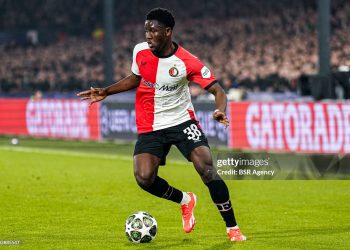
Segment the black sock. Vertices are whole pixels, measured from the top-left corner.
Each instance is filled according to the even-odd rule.
[[[158,197],[173,201],[177,203],[180,203],[183,197],[183,193],[179,190],[171,186],[163,179],[158,176],[157,176],[154,181],[151,185],[147,187],[143,187],[141,186],[142,189]]]
[[[216,205],[218,209],[226,224],[226,227],[233,227],[237,225],[234,214],[232,206],[229,198],[229,194],[228,189],[224,181],[222,180],[213,180],[212,182],[206,183],[213,201]]]

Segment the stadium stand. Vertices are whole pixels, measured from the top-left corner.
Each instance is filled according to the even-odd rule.
[[[202,1],[196,0],[190,5],[183,0],[168,3],[166,7],[173,9],[178,21],[175,27],[175,40],[204,61],[216,74],[227,91],[237,88],[257,93],[262,92],[275,93],[297,92],[299,78],[317,73],[317,55],[318,51],[316,25],[317,13],[314,1],[272,1],[242,0],[233,2],[229,1]],[[0,56],[2,60],[0,67],[0,90],[3,94],[30,93],[37,89],[47,92],[57,91],[64,92],[81,90],[91,85],[98,86],[104,85],[103,63],[102,23],[103,17],[96,14],[102,12],[102,1],[94,0],[86,2],[81,0],[69,1],[1,1],[0,31],[4,35],[18,31],[39,30],[39,41],[20,43],[15,40],[8,41],[0,38]],[[162,1],[119,1],[115,5],[115,44],[114,57],[115,61],[114,74],[116,80],[130,73],[132,47],[138,42],[142,41],[144,36],[142,23],[145,13],[152,7],[162,5]],[[334,70],[344,65],[350,66],[350,35],[348,31],[350,26],[350,1],[336,0],[332,2],[332,50],[331,65]],[[192,92],[195,97],[203,92],[193,85]],[[44,39],[45,35],[53,39]]]

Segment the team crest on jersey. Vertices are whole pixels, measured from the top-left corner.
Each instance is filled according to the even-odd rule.
[[[169,69],[169,75],[173,77],[174,77],[178,76],[179,72],[179,70],[175,67],[173,67]]]

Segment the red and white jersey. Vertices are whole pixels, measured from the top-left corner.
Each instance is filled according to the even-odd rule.
[[[200,60],[180,46],[175,44],[176,48],[175,53],[165,58],[155,56],[149,48],[147,42],[136,44],[133,53],[132,73],[141,76],[141,81],[136,93],[136,102],[135,106],[136,114],[136,122],[138,133],[144,133],[172,127],[191,119],[195,119],[195,114],[190,95],[188,84],[190,82],[198,83],[203,88],[208,88],[216,82],[216,78],[210,70],[202,64]]]

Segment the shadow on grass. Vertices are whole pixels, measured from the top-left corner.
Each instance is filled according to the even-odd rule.
[[[243,243],[244,245],[244,242],[232,242],[227,239],[224,239],[222,243],[218,243],[210,246],[207,248],[204,249],[207,250],[215,250],[224,249],[228,249],[236,247],[236,244],[241,244]]]
[[[267,237],[282,238],[297,236],[314,235],[329,235],[343,233],[347,233],[350,231],[350,227],[348,226],[346,227],[342,227],[334,228],[336,227],[319,228],[315,228],[303,229],[299,228],[297,229],[279,230],[273,231],[257,232],[252,235],[252,237],[247,236],[250,238],[259,239],[263,238],[266,239]]]
[[[141,244],[125,243],[124,245],[125,249],[131,249],[129,248],[138,249],[147,249],[151,250],[156,249],[168,249],[179,248],[183,248],[187,246],[189,247],[194,245],[195,244],[195,240],[189,239],[181,239],[183,240],[179,240],[175,243],[165,242],[153,242],[149,244]]]
[[[278,238],[301,237],[305,237],[305,235],[309,236],[322,235],[334,235],[338,234],[347,233],[350,231],[350,226],[343,227],[339,227],[335,228],[336,227],[320,228],[298,229],[278,230],[274,231],[256,232],[251,235],[247,234],[248,241],[252,241],[260,239],[274,238]],[[229,249],[233,248],[239,244],[244,244],[244,242],[236,242],[234,243],[227,240],[223,240],[223,242],[212,245],[204,249],[208,250]]]

